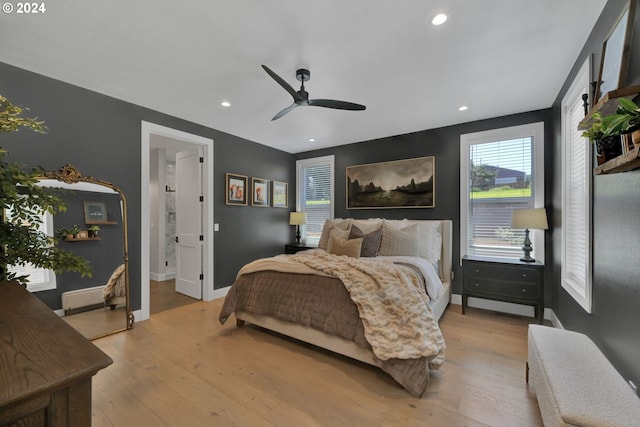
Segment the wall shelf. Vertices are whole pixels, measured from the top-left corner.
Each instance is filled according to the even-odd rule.
[[[594,168],[594,175],[609,174],[629,171],[640,168],[640,146],[638,146],[628,152],[610,160]]]
[[[100,240],[100,237],[95,237],[77,238],[73,238],[65,237],[64,240],[70,242],[89,241],[96,241]]]
[[[640,86],[632,86],[608,92],[596,103],[582,121],[578,124],[578,130],[585,130],[592,126],[593,118],[593,114],[598,111],[603,116],[614,114],[616,112],[620,98],[633,98],[639,94],[640,94]]]

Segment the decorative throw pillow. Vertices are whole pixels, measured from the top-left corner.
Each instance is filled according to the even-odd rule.
[[[328,243],[326,248],[327,252],[331,253],[333,241],[334,241],[334,238],[340,240],[348,240],[349,238],[349,230],[343,230],[336,227],[334,227],[329,234],[329,238]]]
[[[330,237],[330,248],[329,253],[336,255],[345,255],[351,257],[358,258],[360,255],[363,239],[361,238],[347,240],[341,239],[334,235]]]
[[[318,246],[321,249],[327,250],[329,239],[330,233],[332,229],[336,228],[343,230],[348,230],[350,225],[350,220],[344,219],[332,219],[334,220],[327,219],[324,224]]]
[[[359,227],[353,224],[349,235],[349,239],[363,238],[362,247],[360,255],[362,257],[373,257],[377,256],[382,236],[382,228],[365,234]]]
[[[403,228],[399,228],[384,221],[382,228],[382,238],[378,255],[383,256],[418,256],[419,239],[418,232],[418,228],[417,224],[409,225]]]
[[[442,239],[441,226],[440,222],[434,221],[427,222],[420,222],[418,225],[420,239],[419,246],[419,256],[427,260],[437,267],[441,256],[442,246]]]

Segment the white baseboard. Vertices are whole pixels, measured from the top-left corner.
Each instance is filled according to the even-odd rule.
[[[230,286],[229,286],[222,288],[218,289],[214,289],[213,293],[212,297],[213,296],[212,300],[215,299],[222,298],[226,296],[230,289]]]
[[[469,307],[473,307],[488,310],[506,313],[528,317],[534,317],[534,307],[525,305],[491,300],[472,297],[469,297],[467,301]],[[557,322],[555,315],[551,309],[545,307],[543,315],[543,318],[551,321],[555,326],[554,317]],[[462,296],[459,294],[452,294],[451,303],[461,305],[462,303]]]
[[[159,273],[150,272],[149,275],[150,280],[157,281],[162,281],[175,279],[175,272]]]

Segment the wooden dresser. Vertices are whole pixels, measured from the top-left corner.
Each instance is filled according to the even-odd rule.
[[[48,307],[20,285],[14,283],[0,282],[0,426],[70,426],[85,427],[91,425],[92,376],[112,363],[112,359],[60,318]]]

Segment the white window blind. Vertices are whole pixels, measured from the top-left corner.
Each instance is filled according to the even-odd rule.
[[[333,185],[334,175],[334,156],[328,156],[324,157],[301,160],[297,162],[298,175],[297,180],[297,210],[307,212],[307,224],[301,228],[302,236],[309,244],[318,243],[324,223],[327,219],[332,219],[334,210],[333,200],[334,198],[334,189]]]
[[[543,206],[543,123],[534,124],[461,135],[461,254],[509,258],[519,258],[523,256],[522,246],[524,239],[524,230],[515,230],[511,228],[512,212],[517,209],[539,207]],[[533,230],[530,237],[533,243],[534,256],[544,262],[544,233]]]
[[[582,137],[582,132],[578,130],[578,124],[584,117],[583,102],[581,98],[583,93],[588,93],[589,87],[589,61],[587,61],[579,73],[575,81],[562,102],[562,111],[563,181],[563,204],[562,265],[561,282],[563,287],[587,312],[591,312],[591,245],[590,234],[591,212],[590,206],[591,180],[591,145],[587,138]]]

